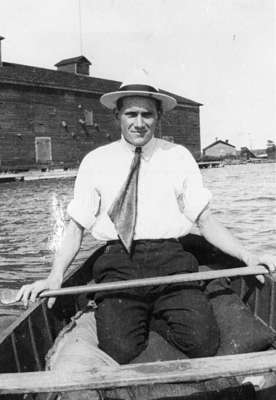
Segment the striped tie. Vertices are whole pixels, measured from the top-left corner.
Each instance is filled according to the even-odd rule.
[[[109,217],[114,224],[119,237],[128,252],[130,253],[135,230],[136,221],[137,217],[137,196],[138,182],[139,170],[141,158],[141,154],[142,150],[141,147],[136,147],[135,153],[127,179],[120,191],[117,198],[115,199],[108,212]]]

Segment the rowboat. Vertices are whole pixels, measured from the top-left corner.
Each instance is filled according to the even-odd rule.
[[[245,352],[241,354],[220,355],[206,358],[190,359],[173,352],[162,354],[165,345],[158,339],[150,340],[149,345],[153,349],[147,354],[159,354],[157,359],[146,359],[141,362],[121,366],[116,369],[103,369],[98,371],[67,374],[54,371],[45,371],[45,357],[59,333],[86,301],[86,295],[75,294],[70,296],[59,296],[53,308],[48,310],[46,303],[47,299],[43,298],[31,306],[18,318],[0,332],[0,399],[46,399],[51,400],[63,398],[69,393],[76,399],[98,399],[101,392],[102,399],[217,399],[239,399],[243,398],[264,400],[276,398],[276,342],[261,351]],[[241,276],[231,279],[231,287],[251,310],[256,319],[274,335],[276,331],[276,315],[275,304],[276,298],[275,277],[266,274],[264,284],[260,285],[253,276]],[[244,267],[241,262],[219,251],[197,235],[188,235],[181,240],[185,250],[190,251],[198,258],[200,264],[207,266],[211,273],[217,273],[221,268],[238,270]],[[82,287],[93,279],[92,266],[98,251],[97,249],[84,264],[71,270],[65,280],[63,288]]]

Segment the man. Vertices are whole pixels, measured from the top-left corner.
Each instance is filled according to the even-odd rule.
[[[64,273],[80,249],[84,229],[89,230],[96,239],[106,241],[103,251],[95,263],[93,271],[96,282],[102,282],[159,276],[196,271],[198,265],[193,255],[183,250],[178,238],[189,233],[193,225],[197,224],[202,235],[211,243],[223,251],[243,261],[249,265],[266,264],[270,271],[275,271],[275,262],[267,257],[251,255],[213,216],[209,208],[210,192],[204,188],[199,170],[189,151],[182,146],[170,143],[156,137],[159,122],[163,113],[176,107],[176,100],[162,93],[144,76],[123,84],[119,91],[103,95],[100,102],[108,108],[114,110],[115,116],[120,125],[122,136],[120,140],[92,151],[82,161],[75,184],[74,198],[67,209],[71,219],[65,232],[62,245],[54,260],[52,271],[47,279],[23,286],[18,294],[18,300],[22,299],[25,305],[29,300],[33,301],[42,290],[60,288]],[[154,320],[157,331],[170,343],[191,357],[210,356],[215,354],[219,343],[219,334],[212,310],[198,284],[194,283],[132,289],[109,294],[103,293],[97,294],[95,298],[97,304],[96,317],[99,347],[120,364],[128,363],[145,348],[150,321]],[[53,304],[54,299],[50,299],[49,306]]]

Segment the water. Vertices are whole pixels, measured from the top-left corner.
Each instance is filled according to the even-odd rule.
[[[0,213],[1,217],[0,234],[0,288],[18,288],[37,279],[46,277],[51,267],[51,261],[59,243],[66,218],[66,206],[71,198],[73,191],[74,179],[54,180],[17,182],[0,185]],[[81,263],[90,255],[91,237],[87,234],[84,239],[83,248],[74,263]],[[0,315],[18,315],[22,307],[18,306],[0,306]]]
[[[255,252],[270,252],[276,256],[276,163],[269,164],[235,165],[217,169],[209,169],[204,173],[204,180],[214,195],[212,203],[212,208],[221,222],[231,229],[234,235],[240,239],[249,249]]]
[[[74,180],[70,179],[20,182],[1,184],[0,189],[0,213],[1,217],[0,234],[0,288],[18,288],[23,284],[46,277],[49,271],[53,255],[59,243],[66,217],[66,206],[72,196]],[[223,168],[202,170],[203,178],[206,185],[213,193],[212,208],[218,219],[226,226],[251,250],[257,252],[268,252],[276,255],[276,164],[272,164],[227,166]],[[76,263],[82,262],[89,256],[93,243],[91,236],[87,234]],[[0,306],[0,315],[17,315],[20,311],[20,306]]]

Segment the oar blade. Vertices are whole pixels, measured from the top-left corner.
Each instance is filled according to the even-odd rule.
[[[13,304],[17,302],[16,298],[18,290],[14,289],[9,289],[5,288],[5,289],[0,290],[0,302],[5,305]]]

